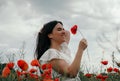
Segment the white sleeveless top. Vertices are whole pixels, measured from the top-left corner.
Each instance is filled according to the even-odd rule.
[[[41,64],[47,63],[49,61],[55,58],[59,59],[63,59],[64,60],[70,65],[72,62],[72,60],[70,59],[72,59],[70,51],[68,47],[67,42],[66,44],[65,42],[61,44],[61,50],[59,51],[55,49],[49,48],[51,49],[49,49],[41,56],[40,60],[39,60]],[[53,69],[52,72],[53,70],[52,75],[52,76],[57,77],[58,77],[60,76],[63,80],[60,81],[81,81],[79,77],[77,76],[76,78],[72,78],[63,76],[57,72]]]

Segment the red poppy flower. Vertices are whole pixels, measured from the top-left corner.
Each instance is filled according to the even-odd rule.
[[[41,68],[42,68],[42,70],[48,69],[52,69],[52,65],[50,64],[43,64]]]
[[[71,32],[72,34],[76,34],[77,32],[78,25],[77,27],[77,25],[73,25],[75,26],[71,27]]]
[[[119,69],[118,68],[114,68],[113,71],[115,72],[119,72]]]
[[[113,70],[112,66],[111,68],[110,66],[108,69],[107,67],[107,72],[112,72]]]
[[[45,71],[44,69],[44,74],[51,74],[52,73],[52,69],[46,69]]]
[[[31,73],[33,73],[37,72],[37,70],[33,68],[32,69],[31,68],[29,72]]]
[[[108,76],[100,74],[96,76],[97,79],[101,79],[101,81],[105,81],[106,78],[108,78]]]
[[[52,64],[48,63],[47,66],[48,69],[52,69]]]
[[[30,72],[25,71],[21,71],[21,72],[17,70],[16,72],[18,77],[23,76],[23,74],[26,78],[29,73]]]
[[[44,78],[48,79],[52,79],[52,75],[50,74],[45,74]]]
[[[4,67],[4,68],[2,72],[2,77],[6,77],[5,78],[10,74],[10,69],[8,67]]]
[[[21,72],[17,70],[16,72],[18,77],[22,75],[22,73]]]
[[[55,78],[54,81],[60,81],[60,79],[59,78]]]
[[[10,63],[6,63],[8,64],[6,65],[9,69],[13,69],[14,65],[14,63],[12,62],[8,62]]]
[[[44,73],[40,76],[43,78],[50,79],[52,78],[52,73],[51,75],[52,71],[51,69],[46,69],[42,72]]]
[[[84,75],[88,78],[91,78],[92,74],[88,73]]]
[[[100,74],[95,77],[98,79],[102,79],[103,75]]]
[[[41,70],[45,70],[47,68],[47,64],[43,64],[41,68],[43,69]]]
[[[24,71],[26,71],[28,68],[28,64],[23,60],[18,60],[17,65]]]
[[[108,63],[108,61],[102,61],[100,62],[104,65],[107,65]]]
[[[31,61],[31,65],[34,66],[39,66],[40,68],[40,64],[38,60],[36,59],[35,59]]]

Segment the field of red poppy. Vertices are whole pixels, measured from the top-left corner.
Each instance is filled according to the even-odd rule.
[[[110,66],[106,68],[104,68],[104,72],[97,74],[87,73],[85,74],[81,72],[80,75],[82,81],[119,81],[120,79],[120,72],[119,68]],[[102,66],[106,67],[108,65],[108,61],[106,60],[102,60],[101,63]],[[118,67],[119,65],[120,64],[116,62],[115,65],[116,63]]]
[[[30,64],[32,67],[33,68],[29,69],[29,66],[25,60],[20,59],[20,60],[17,61],[17,65],[14,64],[16,63],[10,62],[8,63],[3,65],[3,66],[1,64],[1,67],[4,67],[0,69],[2,69],[0,79],[0,81],[59,81],[59,78],[57,77],[52,78],[51,74],[52,70],[52,68],[51,64],[46,64],[40,65],[38,60],[36,59],[32,60]],[[41,74],[40,76],[38,72],[41,72]],[[14,70],[15,69],[17,70]]]
[[[51,76],[52,68],[51,64],[46,64],[40,65],[38,61],[38,60],[35,59],[31,61],[30,65],[33,67],[30,69],[29,70],[29,66],[25,60],[20,59],[20,60],[17,61],[17,65],[14,64],[16,63],[10,62],[6,64],[4,64],[0,66],[1,68],[1,72],[0,81],[62,81],[61,78],[62,77],[54,77],[54,78]],[[86,74],[82,72],[78,73],[80,74],[79,76],[81,79],[81,81],[119,81],[120,79],[120,72],[119,68],[113,67],[108,67],[107,69],[106,67],[103,73],[96,74],[90,73],[86,73]],[[107,66],[108,62],[107,60],[102,60],[101,63],[103,66]],[[39,70],[42,74],[40,75],[38,74]]]

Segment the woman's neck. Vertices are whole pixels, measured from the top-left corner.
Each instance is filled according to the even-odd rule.
[[[54,48],[55,49],[60,50],[60,46],[61,44],[55,42],[51,42],[51,44],[50,48]]]

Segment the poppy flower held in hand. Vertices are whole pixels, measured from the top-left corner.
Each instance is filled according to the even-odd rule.
[[[76,34],[77,32],[78,25],[77,27],[77,25],[73,25],[75,26],[71,27],[71,32],[72,34]]]
[[[76,25],[75,25],[70,28],[72,29],[70,29],[72,34],[74,35],[78,32],[76,31],[80,31],[79,32],[83,38],[85,38],[83,34],[80,30],[78,30],[78,26]],[[90,55],[89,57],[88,48],[87,51],[88,58],[90,61]]]

